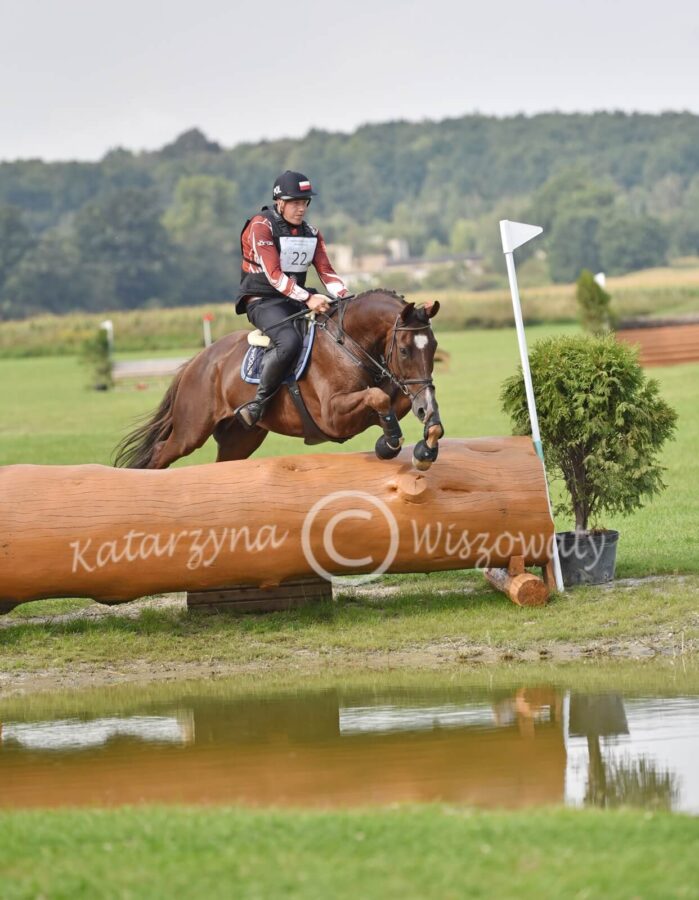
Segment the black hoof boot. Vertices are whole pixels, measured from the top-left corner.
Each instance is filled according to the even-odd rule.
[[[438,446],[431,449],[423,439],[415,445],[413,453],[413,463],[418,470],[426,470],[436,461],[438,454]]]
[[[378,458],[384,460],[389,460],[395,458],[400,452],[403,442],[403,435],[397,418],[394,411],[390,410],[388,414],[384,416],[379,413],[379,419],[384,433],[377,441],[375,447],[375,452]]]
[[[402,439],[399,439],[396,445],[392,445],[387,439],[385,435],[381,435],[375,445],[375,453],[378,458],[382,460],[389,460],[394,458],[399,454],[401,449]]]
[[[248,430],[254,428],[262,417],[264,410],[263,405],[254,400],[238,407],[234,412],[236,419]]]

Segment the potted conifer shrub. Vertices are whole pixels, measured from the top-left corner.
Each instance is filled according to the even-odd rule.
[[[550,481],[562,480],[566,488],[567,500],[554,506],[554,514],[573,514],[576,530],[557,534],[564,582],[569,585],[613,580],[618,532],[603,527],[602,515],[627,515],[664,489],[659,454],[664,443],[673,436],[677,415],[659,395],[657,381],[647,378],[639,365],[635,349],[615,341],[613,334],[605,337],[579,336],[560,336],[539,341],[529,355],[546,463]],[[501,395],[504,412],[510,414],[516,434],[531,434],[522,370],[504,382]]]

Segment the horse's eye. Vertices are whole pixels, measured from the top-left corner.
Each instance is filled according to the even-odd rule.
[[[401,356],[403,357],[407,357],[409,352],[407,348],[405,347],[400,347],[399,350]]]

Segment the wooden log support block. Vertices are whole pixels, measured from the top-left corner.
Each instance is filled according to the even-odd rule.
[[[525,561],[523,557],[513,557],[507,569],[501,568],[489,568],[484,571],[485,577],[492,586],[506,594],[518,606],[538,606],[545,605],[548,600],[550,593],[549,587],[544,580],[531,573],[525,572]]]
[[[544,583],[549,591],[549,594],[557,591],[557,586],[556,582],[554,565],[552,560],[549,560],[542,568],[542,576]]]
[[[223,589],[187,592],[187,605],[189,609],[205,609],[239,613],[284,611],[301,607],[312,603],[332,600],[332,583],[319,577],[287,581],[270,587],[260,587],[249,585],[239,585]]]
[[[227,590],[233,585],[261,586],[321,576],[421,572],[507,566],[513,556],[523,555],[527,566],[545,566],[551,557],[554,528],[549,509],[543,467],[529,437],[497,437],[441,441],[439,460],[425,473],[412,466],[412,447],[405,447],[393,461],[379,461],[373,453],[321,454],[252,459],[156,471],[120,469],[96,465],[64,466],[21,465],[0,467],[0,602],[15,603],[51,597],[89,597],[108,604],[167,592]]]

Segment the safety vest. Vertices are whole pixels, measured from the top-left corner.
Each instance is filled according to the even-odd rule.
[[[291,227],[281,215],[268,207],[263,207],[260,214],[266,218],[271,224],[273,240],[279,254],[282,271],[287,275],[294,278],[298,285],[304,287],[308,270],[313,260],[317,244],[317,230],[304,221],[297,229],[297,234],[292,234]],[[263,272],[253,273],[242,270],[239,291],[237,297],[236,310],[239,314],[244,312],[244,298],[248,296],[263,297],[286,297],[271,285]],[[248,218],[241,232],[241,255],[244,261],[257,266],[258,262],[244,257],[243,236],[251,221]]]

